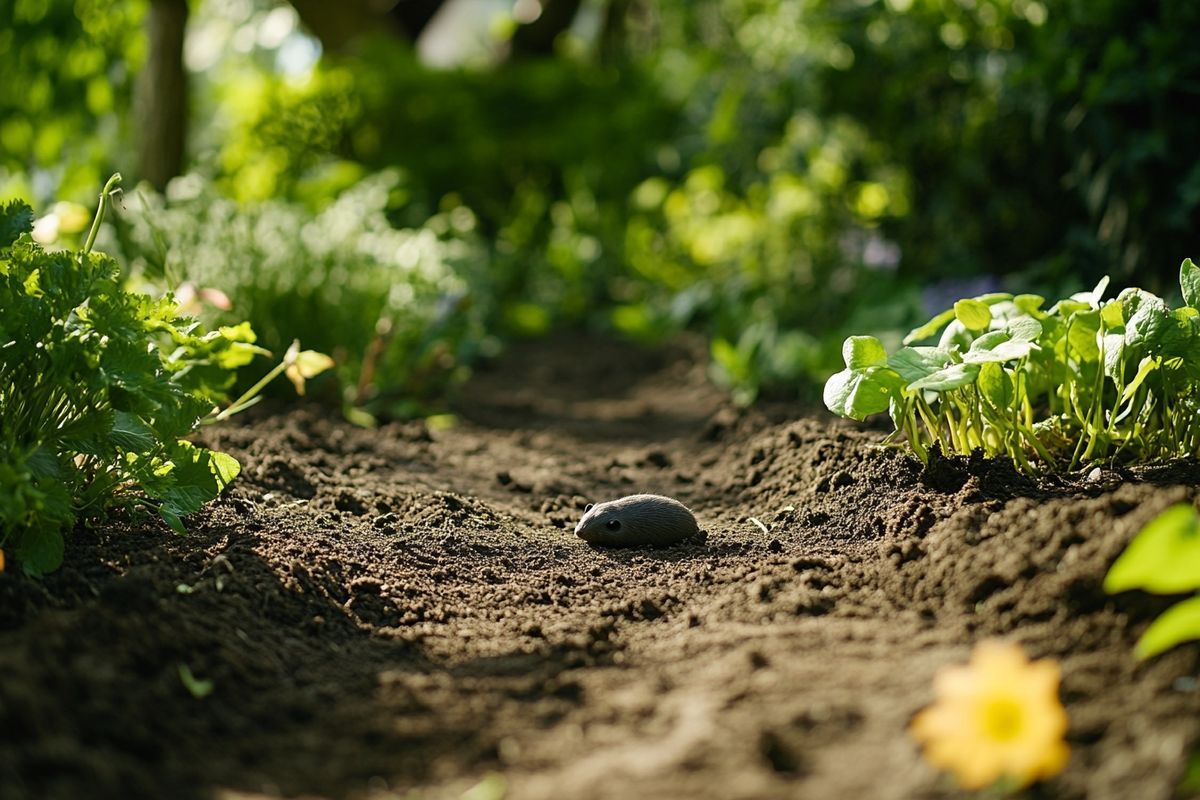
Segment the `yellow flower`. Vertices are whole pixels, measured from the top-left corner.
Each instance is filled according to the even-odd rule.
[[[909,732],[925,746],[925,758],[935,767],[953,772],[963,789],[980,789],[1003,779],[1006,787],[1015,789],[1059,773],[1065,765],[1070,751],[1063,740],[1067,727],[1067,716],[1057,696],[1061,670],[1053,660],[1030,662],[1019,645],[986,640],[977,645],[968,666],[943,667],[934,678],[935,703],[915,716]]]

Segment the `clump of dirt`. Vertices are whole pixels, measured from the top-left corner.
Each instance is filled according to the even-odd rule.
[[[207,444],[231,452],[245,464],[242,478],[178,538],[154,521],[117,518],[73,535],[64,569],[42,581],[0,573],[0,784],[4,798],[317,796],[330,798],[457,797],[491,772],[504,775],[510,798],[950,797],[954,789],[922,763],[904,728],[930,697],[935,669],[965,659],[973,643],[992,635],[1018,641],[1034,656],[1060,659],[1073,758],[1039,794],[1067,798],[1172,798],[1200,733],[1196,646],[1186,646],[1141,665],[1130,654],[1138,634],[1169,601],[1136,593],[1109,598],[1100,587],[1105,570],[1139,527],[1170,503],[1197,500],[1198,465],[1030,479],[985,459],[939,458],[928,468],[881,444],[884,434],[799,407],[733,409],[705,377],[702,355],[689,343],[653,352],[582,337],[520,347],[467,387],[451,429],[431,431],[421,422],[359,430],[314,407],[207,431]],[[674,495],[694,509],[706,536],[667,549],[595,550],[570,533],[585,504],[641,491]]]

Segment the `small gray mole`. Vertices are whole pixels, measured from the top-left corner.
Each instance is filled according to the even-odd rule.
[[[667,497],[649,494],[638,494],[586,507],[584,515],[575,528],[575,534],[592,545],[625,546],[646,544],[661,545],[673,544],[698,533],[697,521],[691,511],[678,501]]]

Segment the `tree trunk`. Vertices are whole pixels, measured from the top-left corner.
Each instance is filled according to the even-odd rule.
[[[169,180],[182,172],[187,120],[187,78],[183,63],[184,36],[188,14],[187,0],[151,0],[147,16],[148,56],[139,79],[137,120],[140,145],[140,176],[162,191]]]
[[[398,0],[392,5],[372,0],[289,0],[307,29],[318,38],[326,52],[336,53],[344,51],[355,39],[368,34],[386,34],[415,42],[429,22],[443,4],[445,0]]]

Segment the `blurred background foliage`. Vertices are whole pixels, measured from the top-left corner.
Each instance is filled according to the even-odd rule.
[[[714,374],[746,402],[763,391],[802,394],[839,366],[839,345],[848,332],[891,336],[960,294],[1001,287],[1061,293],[1092,285],[1102,274],[1169,294],[1181,258],[1200,253],[1200,143],[1189,108],[1200,107],[1200,4],[1187,0],[470,0],[0,0],[0,197],[23,195],[44,211],[42,230],[69,243],[71,202],[86,202],[110,169],[147,181],[106,235],[106,245],[137,265],[132,279],[181,290],[206,317],[250,320],[269,348],[283,348],[294,335],[338,357],[337,380],[324,390],[359,418],[427,412],[504,339],[587,325],[652,343],[688,327],[709,337]]]

